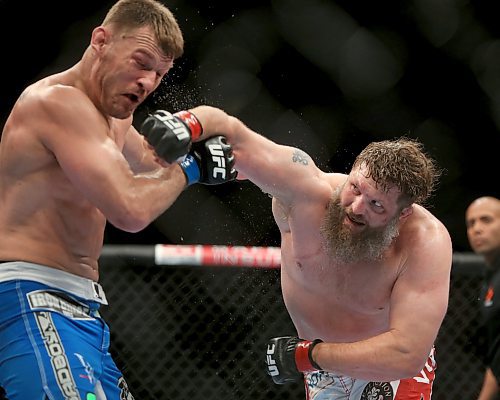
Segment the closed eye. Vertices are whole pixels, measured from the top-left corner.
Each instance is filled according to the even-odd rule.
[[[148,69],[147,65],[143,62],[139,60],[136,59],[134,60],[136,64],[137,64],[140,69]]]

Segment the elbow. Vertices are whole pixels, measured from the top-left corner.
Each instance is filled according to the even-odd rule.
[[[394,375],[398,375],[392,380],[406,379],[416,377],[420,375],[426,364],[428,355],[423,359],[417,354],[407,354],[407,357],[403,357],[400,361],[397,372],[396,370]]]
[[[412,378],[418,376],[422,370],[425,364],[426,363],[421,363],[420,360],[413,360],[406,363],[406,365],[403,365],[399,372],[400,377],[398,379]]]
[[[366,374],[359,375],[359,378],[367,380],[376,381],[394,381],[406,379],[410,379],[421,375],[421,372],[425,364],[417,363],[411,360],[405,360],[398,358],[396,363],[392,363],[383,367],[379,368],[376,372],[371,371]]]
[[[146,222],[145,220],[138,218],[131,218],[129,215],[125,218],[117,218],[112,220],[108,220],[111,224],[117,228],[126,232],[132,233],[136,233],[144,229],[148,226],[150,222]]]
[[[115,225],[117,228],[130,233],[136,233],[141,231],[146,228],[149,224],[150,223],[145,223],[142,221],[129,221],[125,224],[124,224],[120,227]]]
[[[434,360],[433,359],[434,349],[433,342],[424,342],[417,340],[412,340],[409,335],[396,335],[395,347],[393,347],[395,357],[394,358],[395,363],[392,365],[396,368],[393,369],[395,379],[390,380],[405,379],[421,376],[422,369],[427,368],[433,369]],[[395,334],[396,330],[391,331]]]
[[[151,223],[152,219],[147,210],[142,207],[136,206],[130,207],[117,207],[112,214],[107,218],[108,222],[118,229],[131,233],[136,233],[144,229]]]
[[[398,359],[397,364],[385,365],[385,368],[381,368],[376,372],[371,371],[367,374],[360,375],[359,377],[366,380],[377,381],[396,381],[406,379],[410,379],[421,375],[421,372],[425,364],[418,363],[408,360]]]

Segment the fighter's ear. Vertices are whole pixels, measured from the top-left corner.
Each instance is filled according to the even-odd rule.
[[[108,41],[109,39],[109,33],[106,28],[102,26],[98,26],[92,31],[91,40],[91,45],[98,53],[100,50]]]
[[[413,213],[413,209],[412,205],[411,205],[402,209],[400,213],[399,219],[401,220],[406,218],[412,214]]]

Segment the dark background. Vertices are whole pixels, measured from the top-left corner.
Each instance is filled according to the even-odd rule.
[[[348,172],[355,156],[369,142],[403,135],[420,139],[444,171],[439,188],[429,203],[431,210],[450,230],[456,251],[469,251],[464,228],[464,212],[471,199],[484,194],[500,196],[497,158],[500,142],[500,23],[497,2],[480,0],[410,0],[406,1],[298,0],[224,2],[220,1],[164,1],[176,16],[186,38],[185,52],[156,94],[144,106],[175,111],[203,103],[221,107],[264,135],[278,142],[297,146],[308,152],[323,170]],[[54,2],[0,1],[3,76],[0,103],[0,126],[4,123],[10,108],[25,86],[39,78],[68,67],[78,61],[88,43],[92,28],[98,25],[114,1]],[[278,233],[271,216],[270,199],[247,181],[216,187],[191,186],[168,211],[141,233],[127,234],[108,226],[105,243],[205,243],[237,245],[279,245]]]

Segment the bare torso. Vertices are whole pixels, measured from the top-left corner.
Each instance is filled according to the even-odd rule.
[[[37,96],[43,96],[46,91],[56,87],[66,87],[79,92],[79,96],[86,97],[77,87],[79,82],[71,71],[49,77],[27,88],[16,104],[4,128],[0,145],[0,260],[21,260],[42,264],[92,279],[98,280],[98,271],[97,260],[101,250],[106,219],[100,211],[94,206],[76,189],[63,172],[53,153],[44,144],[44,139],[53,135],[50,122],[34,103]],[[118,145],[123,147],[124,137],[132,120],[114,121],[112,125],[94,108],[96,120],[102,123],[94,127],[108,134]],[[68,142],[66,146],[73,145]]]
[[[385,332],[389,329],[390,317],[390,302],[392,289],[403,268],[408,254],[405,243],[410,236],[419,235],[415,230],[417,225],[424,225],[420,229],[425,229],[426,224],[436,224],[435,218],[421,207],[415,205],[413,215],[401,226],[399,235],[384,255],[383,259],[376,262],[345,265],[333,261],[325,252],[319,232],[326,211],[326,207],[336,187],[343,183],[336,176],[325,187],[323,196],[291,209],[286,209],[275,199],[273,205],[273,212],[282,235],[282,260],[281,279],[284,301],[300,337],[311,340],[317,338],[332,342],[350,342],[362,340]]]

